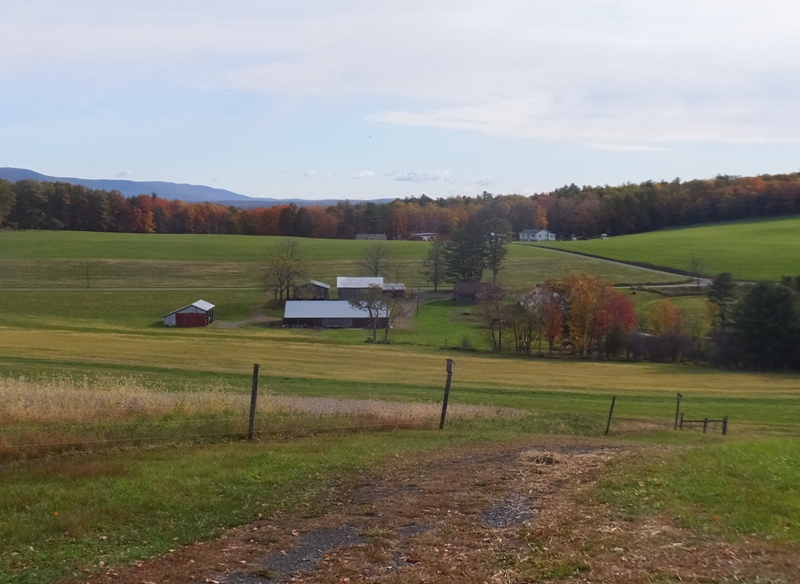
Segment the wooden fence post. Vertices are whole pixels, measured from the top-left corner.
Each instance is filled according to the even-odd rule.
[[[680,407],[680,403],[682,398],[682,394],[678,392],[676,395],[676,402],[677,402],[676,406],[675,423],[674,430],[678,430],[678,426]]]
[[[614,409],[616,396],[613,396],[608,417],[607,426],[604,435],[607,436],[609,432],[612,419],[612,417]]]
[[[723,419],[722,424],[722,435],[725,436],[727,435],[728,417],[729,416],[725,416]]]
[[[708,418],[705,418],[703,424],[703,433],[705,434],[707,430],[708,422]]]
[[[249,417],[248,434],[248,440],[252,442],[254,438],[254,428],[257,405],[258,386],[259,378],[259,372],[260,364],[254,364],[253,369],[253,374]]]
[[[447,358],[447,375],[445,391],[444,395],[441,415],[439,427],[441,431],[444,427],[451,383],[452,375],[454,371],[455,364],[453,360]]]

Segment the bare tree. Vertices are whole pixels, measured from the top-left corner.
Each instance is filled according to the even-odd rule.
[[[444,243],[437,238],[431,241],[426,257],[422,264],[423,268],[422,272],[428,282],[434,285],[434,291],[438,291],[438,285],[445,281],[445,277],[446,267],[444,249]]]
[[[477,310],[479,317],[485,328],[487,338],[491,344],[494,351],[499,352],[503,351],[503,340],[508,333],[509,319],[508,305],[506,300],[507,292],[503,287],[495,286],[488,291],[478,296]]]
[[[394,322],[405,314],[405,309],[399,297],[389,296],[384,299],[384,304],[386,312],[386,319],[384,335],[384,342],[388,342],[389,331]]]
[[[702,259],[693,254],[692,255],[689,268],[691,278],[695,279],[697,289],[700,289],[701,285],[702,271],[704,267]]]
[[[304,276],[304,267],[303,258],[298,241],[289,239],[277,243],[270,251],[267,257],[265,273],[263,280],[265,290],[273,293],[275,303],[284,303],[284,293],[287,300],[294,284]]]
[[[369,246],[366,250],[359,264],[367,273],[367,275],[375,277],[383,276],[387,276],[390,268],[390,254],[389,247],[385,244],[381,243],[377,243]]]
[[[544,299],[538,288],[529,286],[513,290],[508,297],[508,308],[509,322],[514,338],[516,352],[530,354],[533,343],[538,339],[540,343],[540,352],[543,325],[542,310]]]
[[[382,287],[378,285],[370,285],[366,291],[358,297],[348,300],[350,305],[361,310],[367,311],[371,330],[372,330],[372,341],[375,342],[377,337],[377,330],[380,319],[382,315],[386,315],[386,302],[384,298]]]

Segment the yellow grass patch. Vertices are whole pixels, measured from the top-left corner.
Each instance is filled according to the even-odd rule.
[[[226,383],[203,385],[201,389],[188,383],[185,391],[168,391],[158,382],[148,382],[132,377],[125,378],[101,376],[97,378],[75,378],[63,376],[38,380],[26,379],[0,378],[0,403],[4,404],[0,414],[0,425],[34,423],[39,424],[73,422],[77,423],[122,420],[133,417],[151,417],[169,415],[189,416],[230,412],[240,412],[244,421],[249,410],[249,395],[235,394]],[[440,405],[433,404],[307,397],[282,396],[266,393],[258,397],[258,413],[300,413],[312,416],[345,416],[371,419],[379,423],[397,423],[401,424],[438,419]],[[518,416],[524,413],[510,408],[454,404],[447,410],[450,419],[467,419]]]
[[[451,357],[458,363],[453,382],[463,387],[494,388],[513,390],[534,389],[597,392],[645,393],[690,390],[696,395],[740,397],[799,397],[800,377],[796,374],[730,372],[701,367],[647,363],[627,363],[547,360],[532,358],[498,358],[494,356],[446,351],[425,351],[405,346],[339,345],[242,336],[206,335],[202,332],[167,331],[163,334],[146,336],[126,334],[55,331],[27,331],[0,327],[0,351],[7,356],[96,363],[237,373],[248,372],[254,363],[260,363],[262,374],[281,377],[433,386],[443,385],[445,359]]]

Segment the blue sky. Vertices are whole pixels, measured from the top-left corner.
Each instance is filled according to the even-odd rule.
[[[268,1],[48,1],[4,2],[0,38],[0,166],[26,167],[49,175],[185,182],[210,185],[261,197],[346,198],[470,195],[482,192],[531,194],[567,184],[616,184],[631,181],[793,172],[800,170],[800,8],[797,1],[681,0],[662,2],[637,0],[503,1]]]

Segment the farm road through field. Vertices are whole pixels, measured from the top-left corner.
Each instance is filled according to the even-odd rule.
[[[363,582],[398,583],[405,582],[508,583],[568,581],[590,583],[643,584],[657,582],[792,582],[800,570],[796,550],[756,541],[728,544],[711,533],[700,534],[674,524],[665,517],[638,519],[624,516],[594,498],[596,482],[613,469],[613,460],[628,456],[657,456],[663,447],[619,445],[589,441],[540,438],[522,443],[460,447],[443,453],[394,458],[379,471],[327,485],[299,514],[270,516],[229,531],[219,539],[184,547],[162,558],[136,562],[88,582],[132,584],[171,583],[267,584],[271,581],[336,584]]]

